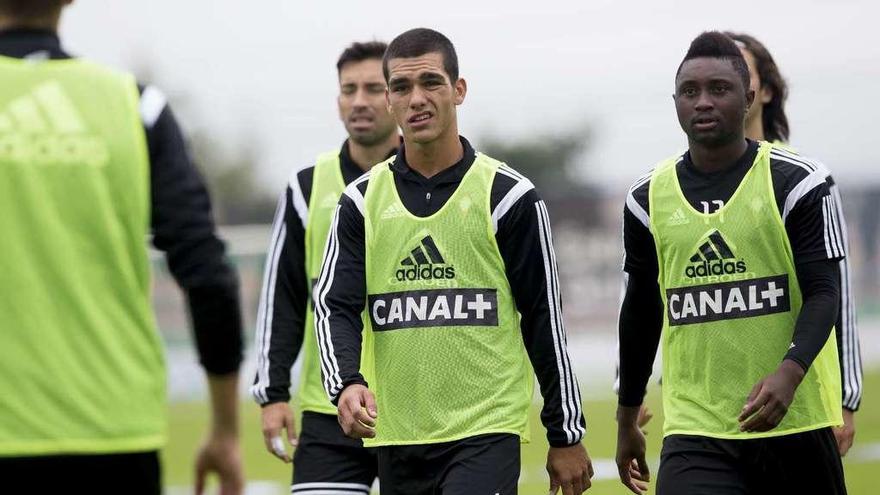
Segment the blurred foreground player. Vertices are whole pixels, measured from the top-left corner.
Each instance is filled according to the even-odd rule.
[[[353,43],[344,50],[336,64],[339,84],[338,111],[349,137],[340,148],[318,155],[314,165],[294,172],[279,204],[274,223],[272,242],[268,253],[256,332],[257,372],[251,391],[254,398],[262,407],[262,429],[267,450],[284,460],[290,461],[282,435],[286,429],[286,440],[295,447],[292,494],[320,490],[339,494],[367,494],[377,475],[376,452],[364,448],[361,440],[346,437],[337,420],[335,407],[328,401],[321,382],[320,360],[315,337],[311,291],[320,271],[323,251],[333,215],[343,190],[372,166],[394,154],[400,142],[396,123],[389,113],[385,98],[386,83],[382,71],[382,60],[386,47],[384,42]],[[297,399],[302,415],[300,436],[297,440],[293,413],[289,405],[290,369],[300,352],[303,358]],[[370,374],[362,362],[362,373]]]
[[[450,39],[431,29],[414,29],[397,36],[385,53],[384,67],[389,107],[403,133],[404,145],[396,157],[380,164],[347,187],[336,209],[315,293],[316,325],[324,382],[328,396],[338,405],[339,420],[346,433],[377,449],[382,494],[430,495],[515,494],[520,470],[520,440],[527,437],[533,378],[537,374],[544,400],[542,418],[550,445],[547,463],[553,493],[580,494],[590,486],[591,464],[582,443],[585,427],[577,381],[568,354],[561,309],[556,265],[546,207],[529,180],[504,164],[475,151],[458,132],[456,107],[464,102],[468,86],[459,76],[457,55]],[[362,346],[370,348],[376,374],[369,384],[359,370]]]
[[[29,493],[97,493],[160,494],[159,450],[166,443],[166,376],[162,345],[150,308],[150,269],[146,241],[151,233],[155,247],[166,252],[169,268],[187,295],[201,361],[208,375],[213,415],[210,434],[196,457],[197,492],[201,492],[207,472],[219,473],[223,495],[242,493],[237,424],[237,372],[241,358],[241,326],[236,275],[224,258],[224,247],[215,235],[207,191],[185,152],[180,132],[162,94],[153,87],[139,88],[132,76],[66,54],[55,32],[61,12],[70,0],[0,0],[0,246],[0,464],[4,486],[27,487]]]
[[[831,427],[841,424],[839,371],[833,330],[839,301],[839,262],[845,254],[833,199],[829,194],[824,167],[770,143],[747,140],[744,135],[745,114],[755,98],[745,60],[732,39],[718,32],[706,32],[694,40],[676,75],[674,99],[679,121],[688,138],[688,152],[665,161],[635,183],[627,198],[624,232],[628,283],[620,318],[620,384],[617,463],[622,482],[637,494],[645,490],[649,475],[645,459],[645,439],[637,424],[638,412],[662,330],[663,360],[664,439],[657,489],[658,494],[797,493],[845,493],[842,466]]]

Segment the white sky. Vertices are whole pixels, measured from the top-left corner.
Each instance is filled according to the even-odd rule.
[[[442,30],[457,46],[462,76],[468,80],[469,96],[459,111],[461,133],[473,140],[489,135],[517,139],[533,133],[554,133],[591,123],[596,135],[583,167],[584,175],[615,188],[624,187],[654,163],[687,145],[676,119],[670,95],[675,70],[691,39],[704,29],[717,28],[749,32],[767,44],[791,85],[788,111],[796,148],[827,163],[840,183],[880,182],[880,149],[876,139],[880,109],[880,37],[877,32],[878,2],[870,0],[770,0],[733,3],[669,1],[551,0],[520,2],[498,0],[429,2],[390,0],[375,2],[339,0],[331,1],[154,0],[148,1],[77,0],[62,21],[62,35],[68,50],[133,71],[148,67],[154,83],[183,104],[174,107],[185,129],[201,128],[216,136],[216,145],[229,154],[242,145],[259,149],[260,177],[279,192],[291,169],[308,165],[319,152],[339,146],[345,135],[335,111],[336,82],[335,61],[344,46],[355,40],[389,39],[409,28],[423,26]]]

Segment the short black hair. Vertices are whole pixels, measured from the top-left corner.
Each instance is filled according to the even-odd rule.
[[[748,91],[750,84],[750,76],[747,64],[741,52],[734,41],[728,36],[718,31],[705,31],[695,38],[691,43],[689,49],[677,70],[676,77],[680,74],[681,69],[685,62],[692,59],[708,57],[709,58],[717,58],[730,61],[734,69],[740,76],[744,86],[744,90]]]
[[[453,44],[447,37],[437,31],[426,28],[415,28],[398,35],[389,45],[385,53],[383,61],[383,72],[387,83],[389,76],[388,61],[393,58],[407,58],[418,57],[429,53],[438,52],[442,55],[444,69],[453,84],[459,77],[458,58]]]
[[[375,40],[367,42],[354,42],[343,51],[338,60],[336,66],[339,73],[343,67],[347,63],[364,61],[370,59],[377,59],[382,60],[388,45],[384,42]]]
[[[64,0],[0,0],[0,13],[14,17],[29,18],[50,14],[62,8],[65,4]]]

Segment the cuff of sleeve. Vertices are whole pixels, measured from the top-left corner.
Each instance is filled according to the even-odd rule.
[[[809,370],[810,364],[806,363],[802,358],[796,355],[791,351],[788,352],[784,358],[784,360],[790,360],[799,365],[805,373]]]
[[[331,399],[331,403],[335,406],[338,406],[339,399],[346,388],[351,385],[355,384],[359,384],[368,387],[368,384],[362,375],[358,373],[358,374],[354,376],[343,381],[342,387],[334,398]]]
[[[582,439],[579,439],[575,442],[570,442],[565,438],[565,434],[560,440],[556,435],[552,435],[552,436],[548,434],[548,443],[551,447],[556,448],[561,448],[570,447],[576,445],[580,443]]]

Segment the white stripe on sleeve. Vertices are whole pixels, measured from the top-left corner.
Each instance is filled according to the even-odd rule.
[[[526,193],[534,188],[533,182],[525,178],[519,180],[515,186],[511,188],[498,204],[492,213],[493,232],[498,233],[498,223],[508,212]],[[503,170],[499,168],[499,173]]]
[[[855,303],[852,288],[851,272],[849,258],[846,257],[840,261],[841,289],[840,319],[842,328],[836,330],[841,333],[841,339],[843,406],[852,409],[856,409],[861,401],[862,389],[862,369],[859,337],[856,318]],[[848,235],[839,187],[835,184],[830,187],[830,192],[832,197],[839,222],[839,230],[845,256],[849,255]]]
[[[145,128],[150,129],[154,126],[167,104],[167,100],[164,94],[154,86],[151,85],[146,87],[141,95],[139,107],[142,121]]]
[[[307,228],[309,215],[307,202],[305,200],[298,176],[299,170],[290,175],[289,184],[292,194],[292,204],[305,230]]]
[[[270,384],[269,369],[269,352],[272,333],[272,326],[277,269],[280,257],[286,237],[286,226],[284,221],[287,204],[285,191],[278,203],[273,223],[272,238],[266,260],[257,317],[257,326],[255,334],[255,346],[257,350],[257,381],[251,388],[251,394],[258,403],[262,404],[268,401],[266,390]]]
[[[334,400],[341,389],[342,383],[338,363],[336,359],[330,331],[330,310],[326,303],[326,296],[332,286],[339,252],[338,239],[338,226],[340,206],[337,205],[332,221],[330,230],[325,248],[320,275],[315,293],[314,302],[316,316],[315,321],[315,329],[320,353],[324,387],[330,400]]]
[[[551,328],[557,362],[557,367],[560,383],[560,392],[563,415],[563,426],[569,445],[578,442],[582,439],[585,432],[579,421],[582,416],[580,392],[576,378],[572,372],[568,351],[561,311],[558,275],[549,221],[549,216],[543,201],[537,201],[535,205],[538,219],[540,238],[545,269]]]
[[[785,199],[782,216],[783,223],[786,221],[788,216],[800,200],[810,192],[825,182],[825,174],[818,170],[812,172],[798,183],[795,187],[791,189]]]

